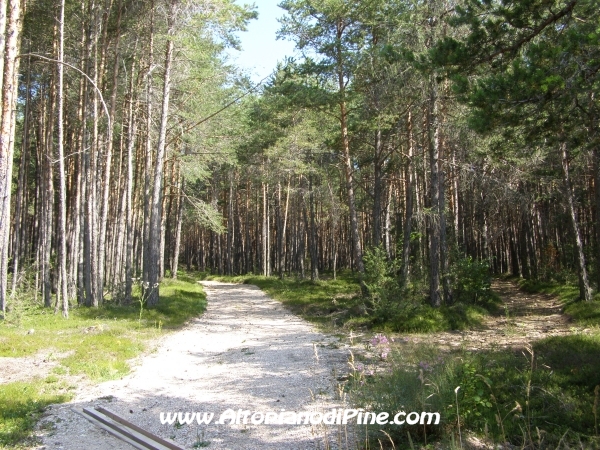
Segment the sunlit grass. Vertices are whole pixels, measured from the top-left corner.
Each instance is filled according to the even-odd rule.
[[[70,397],[70,387],[61,380],[67,375],[84,375],[90,380],[97,382],[121,377],[130,371],[128,362],[147,348],[148,341],[158,336],[166,329],[176,329],[190,319],[203,313],[206,307],[206,298],[201,286],[193,278],[185,277],[179,280],[166,279],[161,285],[159,306],[149,310],[144,304],[140,321],[140,303],[135,301],[129,306],[118,306],[107,302],[99,308],[73,307],[70,312],[70,317],[67,321],[50,309],[32,304],[31,299],[16,299],[22,303],[11,310],[20,312],[18,317],[11,316],[10,309],[5,321],[0,324],[0,356],[11,357],[26,357],[42,352],[58,359],[59,365],[53,369],[53,373],[44,379],[0,385],[0,445],[11,446],[28,436],[36,418],[47,404],[67,401]]]
[[[57,378],[49,377],[45,380],[39,379],[28,382],[16,382],[8,384],[0,385],[0,448],[13,448],[17,443],[21,442],[29,436],[31,430],[35,424],[38,416],[43,412],[46,406],[55,403],[61,403],[69,400],[72,396],[69,392],[69,387],[60,382]]]

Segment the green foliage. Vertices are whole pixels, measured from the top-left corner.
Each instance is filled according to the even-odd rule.
[[[449,306],[442,306],[438,308],[431,307],[427,299],[423,297],[420,301],[415,300],[410,303],[406,302],[403,307],[397,309],[396,314],[383,324],[382,328],[391,331],[423,333],[432,333],[441,331],[462,330],[473,328],[481,325],[482,318],[490,313],[484,308],[477,305],[470,305],[459,303]]]
[[[600,333],[584,336],[554,337],[537,342],[530,351],[521,352],[490,350],[446,354],[432,347],[412,344],[406,339],[396,343],[389,359],[392,367],[369,376],[355,368],[351,382],[352,397],[358,406],[374,411],[436,411],[441,413],[441,425],[433,427],[391,425],[381,428],[393,437],[399,448],[406,448],[408,430],[415,441],[424,442],[426,433],[429,442],[434,434],[437,440],[448,443],[458,434],[457,397],[461,428],[496,442],[508,442],[521,448],[554,449],[561,440],[565,448],[599,448],[600,440],[595,432],[594,404],[597,400],[594,391],[600,383]],[[372,430],[378,439],[383,437],[378,431]],[[456,398],[455,389],[460,386]]]
[[[395,315],[399,305],[403,300],[400,298],[402,293],[396,277],[397,266],[394,262],[390,262],[386,253],[382,246],[366,250],[364,256],[365,274],[364,281],[368,289],[373,312],[373,314],[378,322],[383,322]]]
[[[469,258],[460,259],[454,268],[453,277],[456,283],[454,287],[457,303],[439,308],[432,308],[423,294],[423,287],[418,282],[406,288],[401,288],[397,280],[397,264],[388,261],[387,255],[382,248],[378,247],[365,252],[365,282],[369,290],[372,321],[374,327],[392,331],[429,332],[469,328],[480,324],[482,316],[487,314],[488,310],[494,310],[494,297],[490,288],[491,279],[487,265]]]
[[[453,291],[455,301],[471,304],[480,304],[488,302],[492,298],[491,283],[491,277],[488,262],[484,260],[476,260],[469,256],[457,259],[452,266],[451,276],[453,280]]]
[[[465,360],[458,368],[456,376],[457,385],[460,386],[459,409],[462,419],[473,426],[482,429],[490,415],[494,400],[493,394],[491,390],[492,381],[488,378],[492,375],[489,367],[479,366],[475,363],[479,361]]]

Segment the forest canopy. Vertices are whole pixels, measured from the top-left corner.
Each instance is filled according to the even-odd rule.
[[[280,38],[292,40],[304,56],[282,62],[265,83],[255,86],[225,57],[225,48],[240,45],[236,36],[256,15],[256,9],[226,0],[82,0],[1,0],[2,110],[0,133],[0,302],[3,316],[18,290],[31,289],[66,317],[71,306],[131,303],[133,286],[139,283],[150,308],[159,302],[159,282],[165,277],[176,278],[179,268],[229,275],[248,274],[309,277],[314,280],[348,269],[357,273],[364,297],[396,304],[417,299],[434,307],[478,301],[481,277],[506,273],[534,280],[553,280],[578,284],[580,298],[589,302],[600,285],[600,219],[599,113],[600,25],[597,0],[478,1],[283,0]]]

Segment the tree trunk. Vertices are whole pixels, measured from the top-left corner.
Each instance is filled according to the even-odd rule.
[[[172,272],[172,278],[175,279],[177,278],[178,267],[178,263],[180,251],[181,235],[183,216],[183,207],[185,199],[183,195],[184,190],[185,186],[185,180],[182,176],[179,185],[179,189],[177,193],[178,197],[178,204],[176,224],[175,240],[173,256],[173,263],[171,268]]]
[[[319,279],[318,264],[317,237],[315,222],[315,215],[314,198],[312,178],[312,173],[309,177],[309,207],[310,223],[306,223],[309,229],[309,240],[311,263],[311,280],[315,281]]]
[[[152,0],[150,10],[150,22],[148,58],[148,70],[146,73],[146,136],[145,155],[144,174],[144,192],[143,201],[144,207],[142,239],[141,247],[142,277],[144,283],[147,283],[150,267],[153,264],[150,258],[150,244],[151,200],[150,192],[152,187],[151,173],[152,161],[152,118],[153,114],[152,103],[152,95],[153,91],[152,80],[152,74],[154,62],[154,1]]]
[[[405,217],[403,231],[403,248],[402,271],[402,285],[407,286],[410,281],[410,260],[411,240],[412,228],[414,192],[413,161],[414,151],[412,129],[412,113],[408,112],[408,156],[406,164],[404,177],[405,181]]]
[[[64,76],[64,67],[62,63],[64,60],[64,24],[65,0],[61,0],[60,5],[59,31],[58,78],[58,135],[57,139],[59,171],[59,212],[57,236],[58,258],[59,284],[57,295],[61,297],[62,301],[62,313],[63,317],[68,318],[68,310],[69,306],[67,268],[66,227],[67,196],[66,187],[66,180],[64,156],[64,88],[63,84]]]
[[[269,237],[269,223],[268,200],[268,184],[263,183],[263,209],[262,207],[263,214],[262,237],[262,253],[263,275],[266,276],[270,276],[270,268],[269,247],[268,243]]]
[[[373,246],[375,247],[379,246],[381,239],[381,227],[382,197],[384,188],[382,164],[382,149],[383,145],[382,138],[382,133],[379,127],[376,133],[375,144],[374,172],[373,203],[373,221],[372,238]]]
[[[25,227],[26,211],[24,214],[22,209],[26,208],[26,203],[25,198],[27,191],[27,186],[29,159],[29,133],[31,93],[31,71],[30,58],[28,58],[26,88],[26,93],[24,117],[23,128],[23,139],[21,159],[19,169],[18,183],[16,196],[15,213],[13,229],[14,241],[12,252],[13,252],[13,275],[11,291],[11,295],[15,295],[18,282],[20,268],[19,264],[22,257],[21,248],[22,237]]]
[[[99,228],[98,246],[99,250],[98,257],[98,291],[102,294],[104,286],[105,259],[107,254],[106,243],[107,226],[109,207],[109,196],[111,188],[111,170],[113,147],[113,135],[118,87],[119,59],[119,46],[122,5],[122,1],[119,0],[118,7],[115,40],[114,63],[113,69],[112,84],[113,82],[110,104],[108,129],[103,180],[104,181]],[[106,7],[105,14],[108,15],[110,8]],[[108,27],[105,25],[105,36]]]
[[[0,313],[5,317],[7,299],[8,255],[10,219],[10,206],[14,141],[14,128],[16,104],[18,93],[18,83],[19,61],[18,57],[20,39],[21,23],[21,0],[10,0],[8,5],[7,37],[4,52],[4,60],[2,82],[2,116],[0,122]],[[0,16],[4,16],[4,5],[0,5]],[[0,17],[0,28],[3,22]]]
[[[150,215],[149,242],[149,266],[146,290],[148,307],[157,306],[159,299],[159,262],[160,254],[162,206],[162,183],[164,159],[166,147],[166,136],[168,120],[171,80],[171,71],[174,43],[173,39],[174,29],[175,10],[178,0],[171,0],[169,5],[168,20],[168,37],[166,45],[162,102],[161,122],[156,154],[153,191]]]
[[[132,63],[130,82],[130,88],[128,118],[127,154],[126,183],[125,189],[126,203],[126,243],[125,266],[125,282],[124,303],[127,304],[131,303],[132,299],[133,273],[133,199],[133,155],[136,141],[137,119],[135,115],[136,108],[134,106],[133,75],[135,71],[135,63]],[[137,100],[134,105],[137,106]]]
[[[600,291],[600,151],[596,146],[593,151],[593,161],[595,196],[595,206],[596,214],[595,223],[596,245],[596,278],[597,290]]]
[[[345,176],[350,218],[350,223],[353,240],[353,246],[356,268],[358,272],[363,296],[368,291],[364,282],[364,267],[361,243],[359,231],[355,197],[353,183],[353,174],[352,163],[350,155],[349,140],[347,122],[347,115],[346,104],[342,101],[340,104],[340,116]],[[340,88],[343,92],[343,78],[340,73]]]
[[[562,141],[560,145],[565,188],[566,192],[568,205],[574,233],[575,243],[577,250],[579,269],[580,299],[587,301],[592,301],[592,294],[586,266],[586,262],[581,235],[577,214],[575,207],[574,195],[571,184],[569,162],[569,154],[566,142]]]
[[[439,163],[439,136],[438,97],[438,90],[437,83],[433,75],[431,77],[430,96],[428,114],[428,126],[430,161],[430,168],[431,180],[430,185],[431,207],[431,213],[429,221],[430,225],[430,250],[429,254],[430,262],[430,302],[433,307],[437,307],[441,306],[440,286],[440,232],[441,228],[440,219],[440,186]]]

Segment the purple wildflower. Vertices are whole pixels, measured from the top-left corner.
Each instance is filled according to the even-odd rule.
[[[426,362],[422,361],[418,363],[418,365],[420,369],[424,371],[425,372],[429,371],[432,369],[431,365]]]

